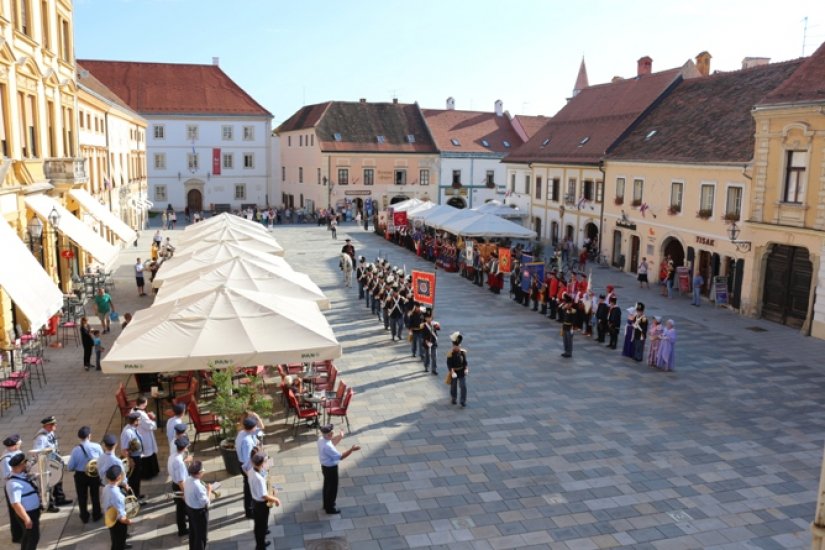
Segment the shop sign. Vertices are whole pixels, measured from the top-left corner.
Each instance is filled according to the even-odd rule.
[[[624,228],[635,231],[637,228],[636,224],[630,221],[620,219],[616,221],[616,226],[619,227]]]
[[[715,239],[699,236],[696,237],[696,242],[699,244],[710,246],[715,246]]]
[[[347,190],[343,193],[348,196],[367,196],[371,195],[371,191],[369,190]]]

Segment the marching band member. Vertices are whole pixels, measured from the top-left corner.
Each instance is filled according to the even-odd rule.
[[[105,488],[109,481],[106,477],[106,473],[112,466],[116,465],[122,468],[123,462],[115,453],[115,449],[117,445],[117,439],[115,435],[111,434],[105,434],[102,440],[103,453],[98,458],[98,473],[100,484]],[[125,472],[122,473],[121,486],[125,489],[129,489],[128,481]],[[102,511],[105,515],[105,506],[103,506]]]
[[[203,484],[202,479],[204,471],[201,461],[194,461],[188,468],[189,477],[184,481],[184,498],[187,509],[190,533],[189,538],[189,550],[205,550],[208,542],[208,514],[210,502],[213,496],[211,484]]]
[[[100,501],[100,477],[90,477],[86,472],[87,465],[92,459],[96,460],[103,454],[103,450],[99,444],[90,441],[91,430],[89,426],[83,426],[78,431],[79,444],[72,449],[68,463],[67,469],[74,472],[74,481],[76,489],[80,518],[83,523],[88,523],[90,517],[87,505],[89,497],[91,498],[92,510],[91,520],[97,522],[102,516]]]
[[[174,443],[177,438],[177,434],[176,430],[177,426],[182,425],[186,428],[186,424],[183,418],[186,411],[186,405],[182,403],[175,403],[172,408],[174,416],[167,421],[166,428],[166,433],[169,444],[170,454],[174,447]]]
[[[156,419],[154,413],[146,411],[148,401],[146,397],[141,396],[136,399],[136,404],[132,411],[140,414],[140,421],[137,428],[142,440],[143,445],[142,466],[141,470],[142,474],[142,479],[150,479],[156,476],[160,472],[157,454],[158,447],[155,435],[157,428]]]
[[[138,428],[142,416],[137,412],[132,412],[126,418],[126,424],[121,434],[120,443],[122,456],[129,458],[130,470],[130,484],[133,489],[135,496],[142,502],[146,497],[141,492],[141,485],[143,470],[143,460],[142,462],[144,444]]]
[[[33,447],[33,451],[42,451],[48,448],[59,455],[58,444],[58,440],[56,436],[56,420],[54,416],[49,416],[41,421],[42,428],[37,433],[34,440]],[[48,512],[55,512],[59,511],[57,507],[72,504],[72,500],[66,499],[61,481],[55,485],[49,495]],[[46,483],[47,479],[40,482]]]
[[[40,536],[39,524],[41,508],[41,501],[37,487],[28,474],[26,457],[22,452],[9,458],[9,464],[12,473],[5,482],[5,493],[18,522],[22,525],[21,550],[32,550],[36,549]]]
[[[185,536],[189,534],[187,527],[186,516],[186,505],[183,496],[185,482],[188,477],[188,472],[184,457],[187,451],[189,444],[189,439],[185,436],[174,441],[175,451],[169,457],[167,463],[167,468],[171,481],[171,491],[174,493],[180,493],[180,496],[175,496],[174,501],[176,509],[176,521],[178,532],[178,536]]]
[[[249,472],[250,484],[250,489],[253,502],[254,528],[254,532],[256,544],[256,550],[262,550],[270,545],[270,541],[266,541],[266,535],[268,534],[269,504],[280,506],[281,503],[279,499],[273,495],[268,494],[267,485],[267,473],[264,468],[267,458],[263,453],[257,453],[251,457],[251,464],[252,468]]]
[[[248,417],[243,420],[243,430],[239,432],[236,437],[235,446],[237,456],[240,464],[243,464],[249,460],[252,449],[258,446],[259,441],[255,434],[257,423],[253,417]],[[248,519],[253,519],[253,514],[251,497],[248,476],[243,472],[243,504],[245,515]]]
[[[12,474],[12,467],[10,462],[13,457],[19,454],[24,454],[21,450],[22,441],[18,433],[4,438],[3,445],[7,448],[0,459],[0,478],[5,486],[6,481]],[[24,527],[9,500],[8,494],[4,491],[4,494],[9,513],[10,527],[13,543],[20,543],[23,535]]]
[[[109,529],[112,550],[123,550],[132,547],[126,543],[128,525],[133,522],[126,516],[125,497],[120,486],[124,479],[124,474],[121,465],[114,464],[106,470],[105,475],[108,484],[103,488],[102,496],[104,515],[111,507],[117,511],[117,520]]]

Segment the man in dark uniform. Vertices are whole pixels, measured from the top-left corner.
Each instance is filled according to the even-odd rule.
[[[564,351],[561,356],[567,358],[571,358],[573,349],[573,325],[577,310],[576,306],[573,302],[573,297],[566,293],[563,298],[563,303],[561,308],[562,322],[562,331]]]
[[[5,486],[6,480],[12,475],[12,468],[10,464],[11,459],[17,455],[22,455],[21,444],[22,440],[18,434],[14,434],[4,439],[3,443],[6,449],[0,460],[0,479]],[[20,543],[23,535],[24,528],[19,518],[12,507],[6,492],[4,491],[9,514],[10,529],[13,543]]]
[[[355,272],[356,280],[358,284],[359,294],[359,299],[364,299],[364,288],[366,280],[366,265],[364,256],[360,256],[358,264]]]
[[[608,312],[609,308],[605,301],[605,294],[599,294],[598,303],[595,315],[596,317],[596,324],[597,336],[596,341],[600,343],[604,343],[607,330]]]
[[[397,284],[393,286],[391,294],[387,300],[388,304],[388,311],[389,323],[391,330],[392,340],[395,341],[396,336],[399,340],[403,340],[403,323],[404,311],[402,303],[403,299],[400,295],[398,286]]]
[[[348,254],[351,258],[354,265],[355,263],[355,249],[352,243],[350,238],[346,238],[345,243],[340,252]]]
[[[96,460],[103,454],[103,450],[99,444],[90,441],[91,430],[89,426],[83,426],[78,431],[79,444],[72,449],[67,468],[74,473],[74,478],[79,508],[80,519],[84,524],[89,522],[90,516],[87,504],[90,499],[92,511],[91,517],[92,521],[98,521],[102,516],[100,501],[100,480],[98,476],[88,476],[86,471],[89,461]]]
[[[417,352],[422,359],[424,358],[423,341],[423,330],[424,320],[418,305],[414,304],[409,314],[409,328],[412,333],[411,352],[412,357],[415,357]]]
[[[621,311],[617,305],[617,300],[615,296],[611,296],[609,300],[609,306],[607,320],[607,325],[609,336],[609,342],[606,347],[613,349],[617,349],[617,343],[619,331],[621,323]]]
[[[22,550],[36,550],[40,535],[39,520],[40,522],[41,503],[37,487],[28,474],[25,454],[21,453],[13,456],[9,461],[12,473],[5,483],[5,492],[9,502],[19,522],[23,527],[23,533],[20,541]]]

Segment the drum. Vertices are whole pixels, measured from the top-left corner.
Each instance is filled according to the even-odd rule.
[[[64,467],[65,466],[63,461],[59,454],[55,452],[50,452],[45,458],[45,463],[46,483],[48,488],[54,488],[57,484],[62,482]]]

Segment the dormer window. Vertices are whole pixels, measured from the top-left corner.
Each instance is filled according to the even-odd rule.
[[[510,142],[507,140],[503,140],[503,142],[502,142],[505,148],[510,148],[511,146]]]
[[[590,137],[588,136],[584,136],[580,141],[578,145],[578,147],[581,147],[587,143],[590,139]]]
[[[544,139],[541,145],[543,147],[547,146],[550,143],[551,139],[551,138],[547,137],[549,138]]]
[[[453,138],[450,140],[453,146],[460,146],[460,142],[457,138]]]
[[[384,144],[385,142],[385,136],[381,135],[377,135],[379,136],[376,136],[377,142],[379,144]]]
[[[488,147],[490,146],[488,140],[484,139],[482,139],[481,142],[484,147]]]
[[[412,134],[408,134],[406,137],[406,141],[411,144],[414,143],[415,143],[415,136]]]
[[[333,136],[335,141],[338,142],[339,142],[343,139],[342,138],[341,134],[336,132]]]
[[[648,141],[654,137],[657,133],[657,130],[650,130],[646,135],[644,139],[644,141]]]

